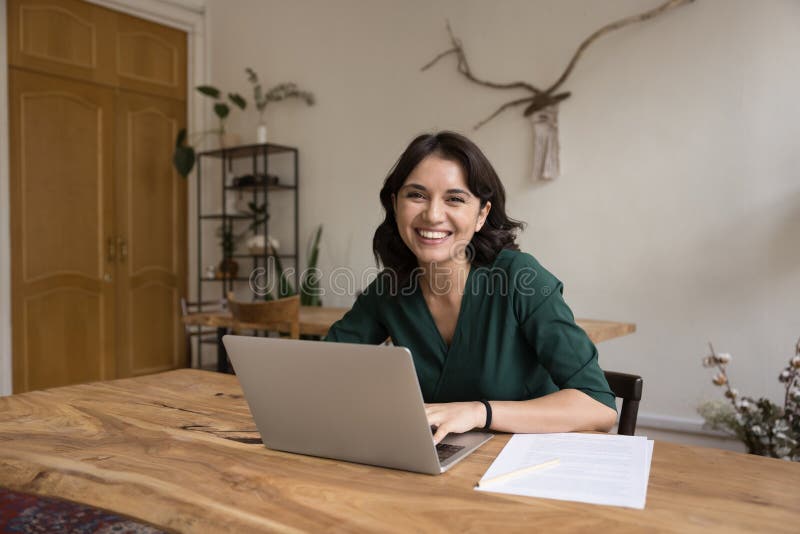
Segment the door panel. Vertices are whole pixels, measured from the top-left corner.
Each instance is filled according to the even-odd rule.
[[[137,18],[117,13],[117,32],[115,44],[117,63],[117,74],[120,87],[128,90],[185,100],[186,96],[186,69],[187,37],[185,32],[151,23]]]
[[[184,364],[185,357],[183,328],[180,322],[179,297],[185,293],[186,279],[186,182],[173,169],[171,162],[173,142],[178,130],[185,124],[185,110],[182,102],[120,91],[116,102],[116,168],[118,233],[122,237],[124,246],[118,250],[119,264],[117,292],[119,326],[117,347],[119,376],[130,376],[171,369]]]
[[[109,140],[103,138],[102,115],[110,112],[71,89],[58,89],[55,83],[50,90],[34,90],[21,92],[18,97],[23,134],[20,151],[24,158],[21,170],[20,206],[23,235],[36,236],[22,247],[23,274],[25,283],[60,274],[78,274],[94,279],[102,278],[104,267],[102,254],[98,252],[98,243],[102,243],[102,212],[104,177],[100,171],[98,154]]]
[[[23,316],[25,349],[32,364],[27,370],[28,383],[33,389],[92,381],[111,376],[105,368],[103,337],[96,334],[103,331],[105,301],[96,290],[86,290],[68,286],[35,294],[25,299]],[[61,353],[67,357],[52,357]]]
[[[76,79],[111,85],[115,84],[114,32],[116,17],[115,12],[76,0],[8,0],[9,65]]]
[[[98,86],[31,73],[12,68],[9,72],[11,121],[10,158],[12,302],[14,369],[14,391],[19,392],[90,380],[114,378],[113,338],[114,320],[113,264],[109,261],[107,244],[113,235],[112,188],[113,91]]]
[[[132,375],[137,375],[161,371],[174,368],[179,364],[179,357],[183,348],[183,330],[176,322],[176,312],[179,308],[179,293],[172,279],[169,284],[156,281],[149,281],[131,287],[129,294],[128,321],[127,326],[130,333],[130,350],[126,351],[132,360],[129,365]]]

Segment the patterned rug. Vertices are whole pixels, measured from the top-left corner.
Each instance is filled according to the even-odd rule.
[[[150,525],[97,508],[65,500],[22,493],[0,487],[0,533],[58,533],[81,534],[109,533],[122,534],[160,534],[165,532]]]

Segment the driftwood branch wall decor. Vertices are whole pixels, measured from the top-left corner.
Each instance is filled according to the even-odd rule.
[[[441,59],[452,54],[457,56],[457,70],[472,82],[494,89],[527,91],[530,95],[504,103],[490,115],[475,125],[476,130],[509,108],[525,105],[523,115],[531,120],[533,128],[533,143],[534,165],[532,176],[533,180],[558,178],[559,174],[558,104],[572,94],[567,91],[559,91],[573,70],[576,64],[586,49],[595,41],[606,34],[634,23],[646,21],[672,9],[680,7],[695,0],[669,0],[653,9],[639,14],[626,17],[604,26],[587,37],[578,47],[564,71],[555,82],[545,89],[541,89],[527,82],[496,83],[481,79],[474,75],[467,60],[461,40],[456,37],[448,21],[447,27],[452,47],[438,55],[421,69],[425,71],[433,66]]]

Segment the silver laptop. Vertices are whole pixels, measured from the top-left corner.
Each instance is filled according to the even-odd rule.
[[[434,445],[411,355],[408,349],[400,347],[350,344],[225,335],[223,340],[264,444],[271,449],[431,474],[443,473],[492,437],[491,433],[475,432],[448,435],[438,446]]]

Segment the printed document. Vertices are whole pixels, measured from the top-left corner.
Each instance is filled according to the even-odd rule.
[[[599,434],[558,433],[554,434],[517,434],[512,437],[484,475],[483,481],[558,458],[558,465],[491,484],[476,490],[643,509],[645,504],[653,447],[653,441],[641,436],[627,436]]]

